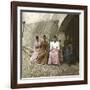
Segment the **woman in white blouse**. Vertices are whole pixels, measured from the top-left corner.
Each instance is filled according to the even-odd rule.
[[[60,45],[59,41],[57,41],[57,38],[58,37],[54,36],[54,41],[50,42],[50,48],[49,59],[48,64],[60,64],[59,57]]]

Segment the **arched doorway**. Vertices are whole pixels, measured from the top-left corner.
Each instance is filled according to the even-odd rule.
[[[73,45],[72,46],[73,52],[73,63],[77,62],[78,60],[79,62],[79,15],[74,15],[76,14],[72,15],[67,15],[67,16],[62,23],[59,29],[59,31],[64,33],[65,34],[64,47],[68,45],[69,44]]]

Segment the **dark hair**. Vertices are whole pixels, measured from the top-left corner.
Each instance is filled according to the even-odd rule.
[[[38,35],[37,37],[36,35],[36,39],[39,39]]]
[[[60,42],[62,41],[60,40],[59,40]]]
[[[55,38],[57,39],[57,36],[55,34],[54,37]]]
[[[46,35],[44,35],[42,36],[46,38]]]

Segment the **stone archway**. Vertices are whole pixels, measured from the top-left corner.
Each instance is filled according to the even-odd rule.
[[[63,21],[59,29],[59,31],[64,33],[65,35],[65,40],[62,42],[64,42],[64,46],[68,44],[69,43],[71,43],[73,48],[74,58],[76,62],[79,58],[79,15],[75,14],[77,15],[73,14],[75,15],[70,14],[72,15],[67,15],[67,16]]]

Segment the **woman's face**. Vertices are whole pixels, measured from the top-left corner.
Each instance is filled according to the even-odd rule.
[[[39,39],[39,37],[36,37],[36,41],[40,40]]]
[[[44,35],[43,39],[46,40],[46,37]]]
[[[54,38],[54,42],[58,41],[57,40],[57,38]]]

